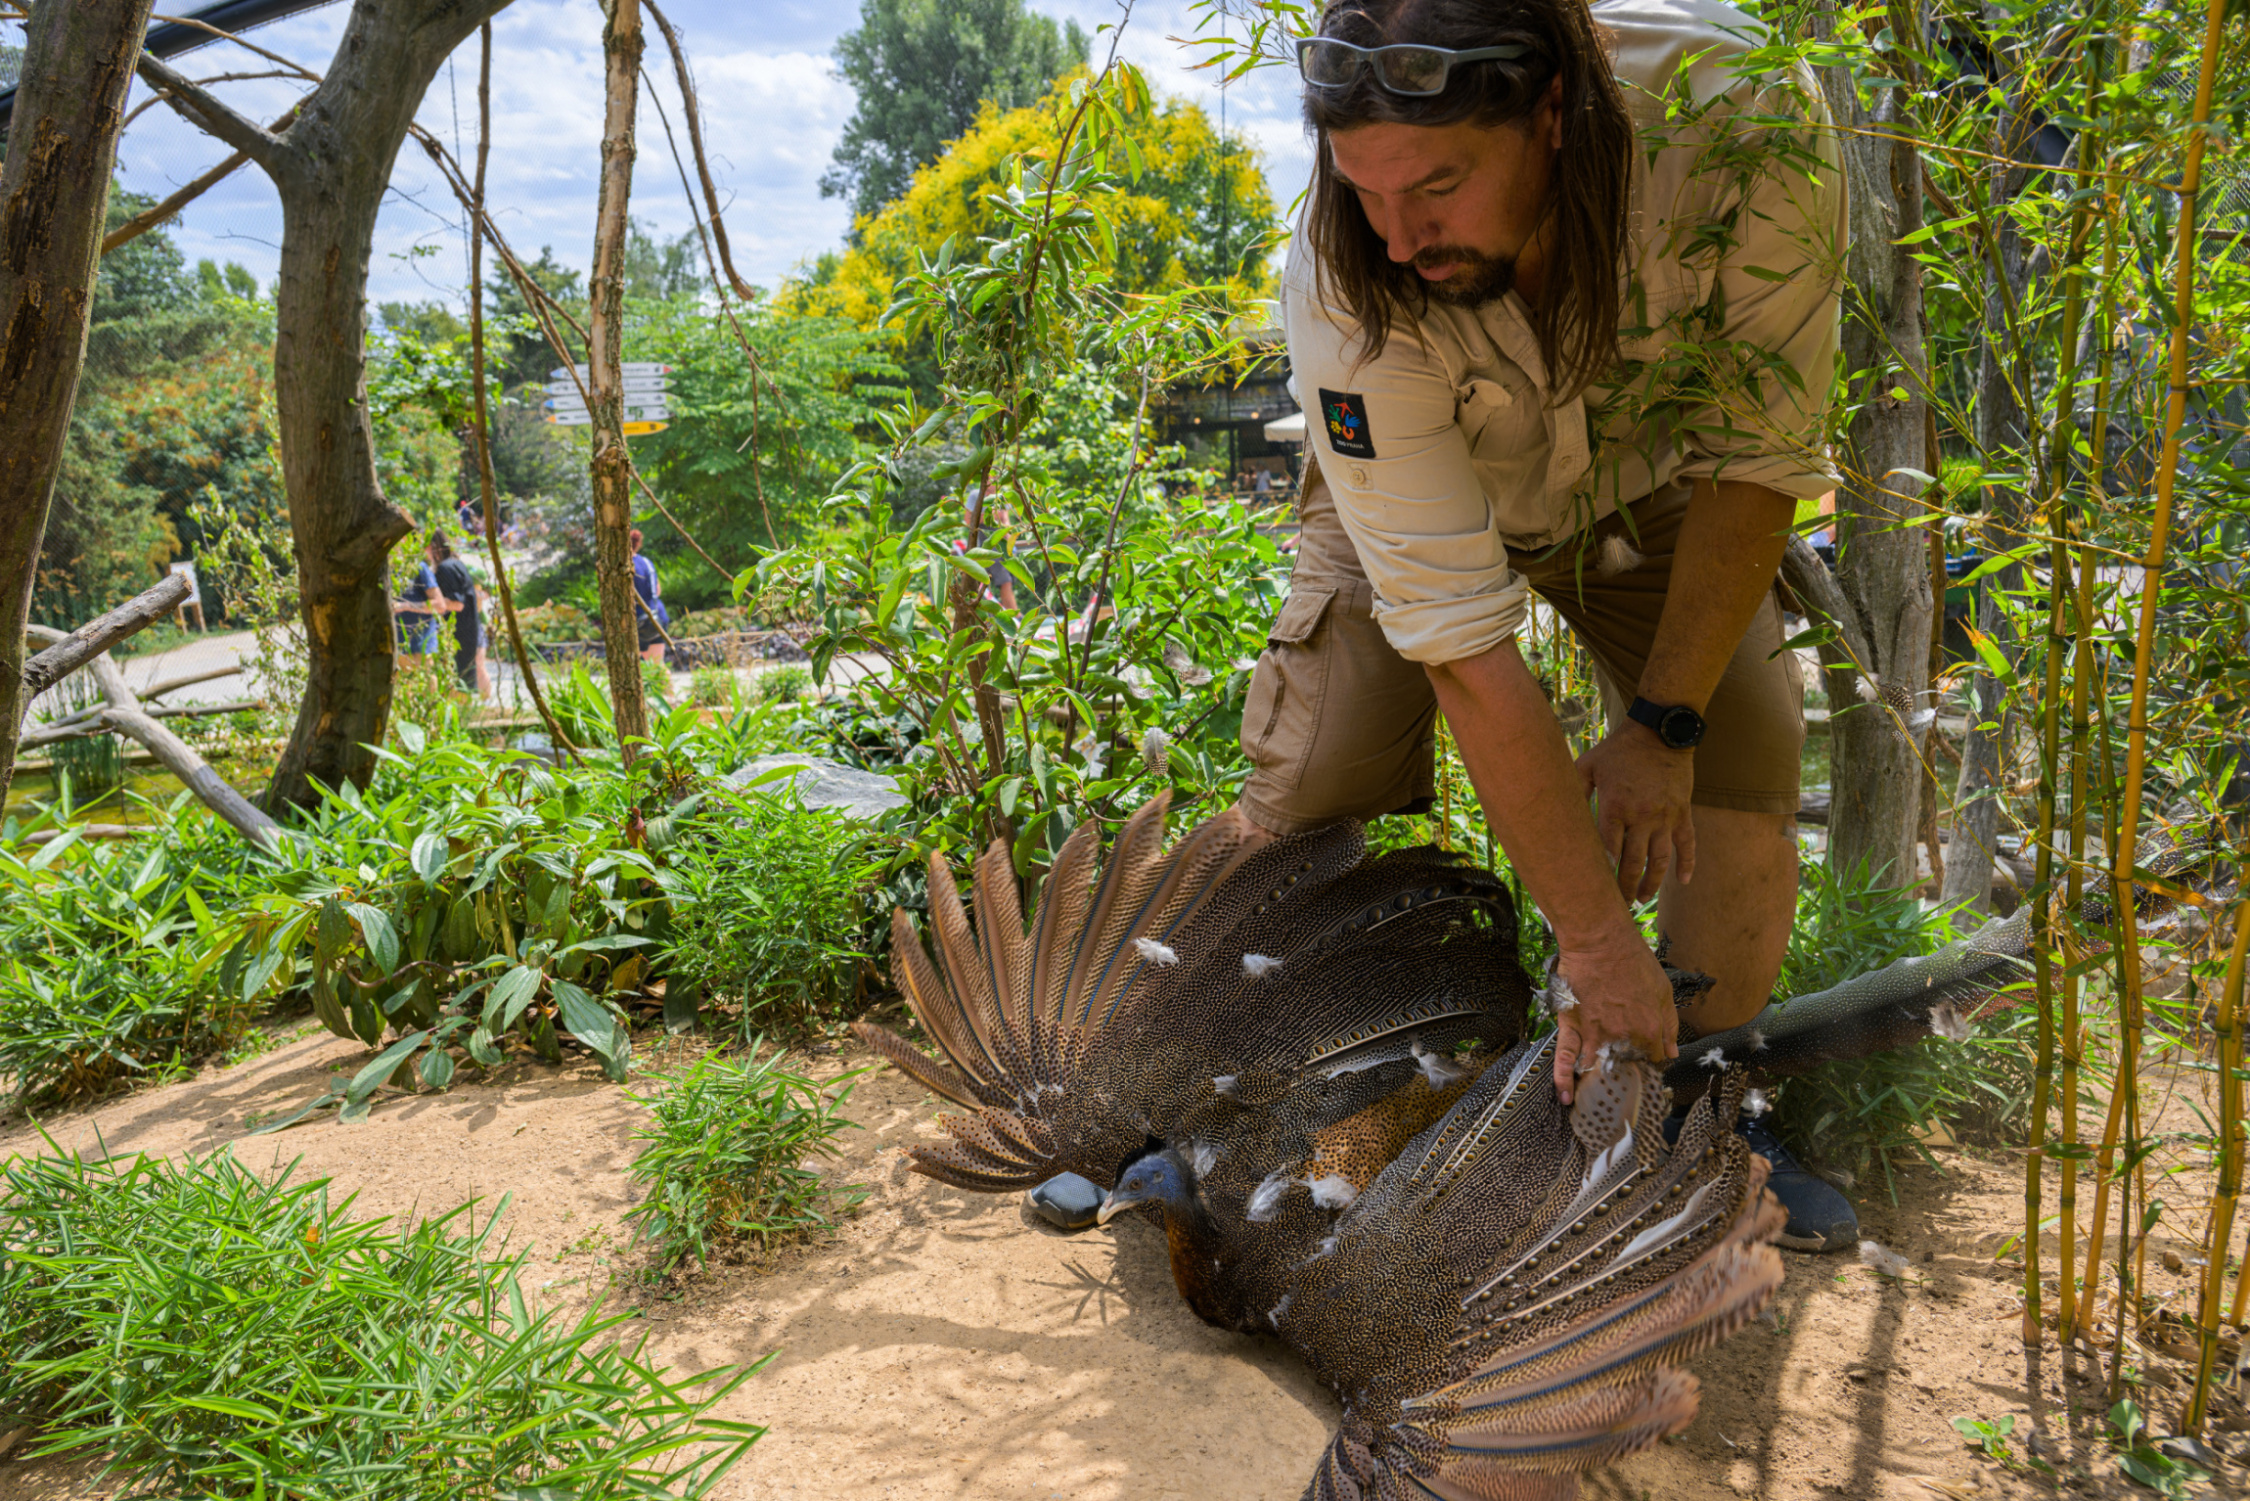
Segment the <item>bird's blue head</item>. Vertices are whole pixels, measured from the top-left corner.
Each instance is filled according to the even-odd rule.
[[[1175,1213],[1192,1213],[1194,1197],[1194,1177],[1191,1167],[1173,1148],[1161,1147],[1132,1160],[1119,1173],[1117,1183],[1098,1211],[1096,1222],[1106,1224],[1114,1215],[1152,1201]]]

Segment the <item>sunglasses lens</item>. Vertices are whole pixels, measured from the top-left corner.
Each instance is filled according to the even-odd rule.
[[[1325,38],[1316,38],[1305,43],[1300,50],[1300,70],[1305,81],[1317,86],[1334,87],[1350,83],[1357,75],[1365,54],[1352,45]]]
[[[1449,56],[1441,50],[1408,46],[1396,46],[1377,54],[1380,79],[1388,89],[1398,94],[1431,95],[1442,92],[1447,80]]]

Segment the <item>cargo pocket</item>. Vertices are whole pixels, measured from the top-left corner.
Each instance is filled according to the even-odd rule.
[[[1243,749],[1262,777],[1291,790],[1299,783],[1313,743],[1329,675],[1328,653],[1319,632],[1337,591],[1332,588],[1293,588],[1268,633],[1266,650],[1260,654],[1246,698],[1242,723]]]

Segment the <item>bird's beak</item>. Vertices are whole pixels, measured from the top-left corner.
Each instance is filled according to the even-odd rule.
[[[1106,1225],[1115,1215],[1138,1206],[1141,1200],[1137,1198],[1120,1198],[1117,1192],[1113,1191],[1104,1200],[1097,1212],[1096,1225]]]

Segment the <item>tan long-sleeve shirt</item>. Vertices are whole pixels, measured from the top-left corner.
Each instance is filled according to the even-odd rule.
[[[1657,490],[1706,478],[1752,483],[1801,498],[1833,488],[1822,431],[1835,369],[1845,198],[1836,151],[1814,80],[1802,68],[1764,78],[1742,70],[1761,37],[1754,19],[1714,0],[1598,0],[1592,11],[1615,45],[1614,65],[1642,144],[1632,163],[1620,369],[1578,395],[1557,403],[1518,294],[1472,309],[1432,303],[1416,318],[1399,318],[1379,358],[1362,361],[1356,320],[1322,298],[1306,236],[1295,237],[1283,279],[1283,321],[1309,445],[1373,586],[1379,624],[1400,654],[1425,664],[1468,659],[1514,634],[1528,607],[1529,587],[1509,569],[1506,550],[1549,546]],[[1340,430],[1323,410],[1322,391],[1350,394]]]

